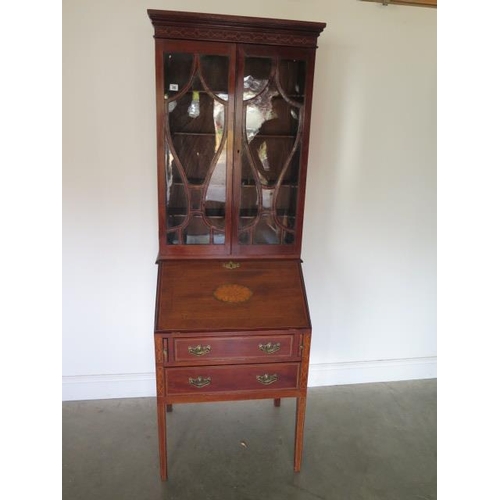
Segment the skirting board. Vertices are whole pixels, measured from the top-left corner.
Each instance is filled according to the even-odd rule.
[[[312,387],[338,385],[436,378],[437,374],[437,357],[432,357],[415,358],[318,364],[311,364],[309,373],[308,386]],[[73,376],[63,377],[62,397],[64,401],[142,397],[155,397],[155,377],[153,373],[139,373],[135,374]]]
[[[342,362],[310,365],[308,384],[309,387],[314,387],[334,385],[345,385],[362,383],[383,382],[437,378],[437,357],[421,357],[415,358],[351,362]]]

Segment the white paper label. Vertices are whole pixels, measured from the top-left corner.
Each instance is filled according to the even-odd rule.
[[[169,86],[169,90],[172,91],[178,91],[178,84],[170,84]]]

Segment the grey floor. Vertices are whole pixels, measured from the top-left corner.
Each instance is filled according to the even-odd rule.
[[[310,388],[308,398],[302,472],[293,473],[294,399],[284,399],[280,408],[275,408],[271,400],[244,402],[192,404],[177,405],[167,416],[168,436],[169,479],[165,483],[159,479],[156,428],[156,406],[154,398],[116,399],[63,403],[63,500],[93,499],[146,500],[166,499],[179,500],[331,500],[430,500],[436,498],[436,380],[416,381]]]

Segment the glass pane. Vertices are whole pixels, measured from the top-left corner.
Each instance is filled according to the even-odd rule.
[[[245,129],[247,140],[250,142],[259,132],[264,123],[274,118],[273,111],[273,106],[272,99],[279,94],[274,87],[269,87],[258,96],[258,97],[247,102],[245,106],[246,110],[245,123]]]
[[[239,229],[249,226],[253,223],[258,212],[258,196],[257,183],[246,151],[242,156],[242,168],[241,191],[240,208]]]
[[[225,236],[224,232],[220,232],[214,231],[213,244],[224,244],[225,242]]]
[[[273,62],[272,59],[266,58],[254,58],[250,57],[245,60],[244,91],[243,96],[244,100],[252,99],[262,91],[269,83],[271,76]]]
[[[173,143],[173,148],[185,173],[190,184],[199,185],[204,183],[211,164],[217,149],[217,143],[215,131],[214,112],[214,99],[207,94],[196,91],[190,91],[174,101],[177,105],[168,115],[170,137]]]
[[[196,215],[191,218],[189,223],[183,232],[183,238],[185,244],[210,244],[210,232],[208,227],[203,220],[202,215]]]
[[[218,160],[209,182],[205,197],[204,210],[205,208],[205,214],[210,224],[216,229],[223,230],[225,226],[226,187],[226,157],[225,140],[224,142],[224,146]]]
[[[198,187],[191,187],[190,192],[191,209],[199,211],[201,208],[202,190]]]
[[[279,64],[279,82],[286,96],[295,101],[302,103],[304,99],[306,72],[306,65],[305,61],[295,60],[281,60]]]
[[[298,130],[300,109],[287,103],[280,95],[275,95],[271,88],[260,97],[267,95],[269,99],[260,99],[259,102],[251,101],[246,105],[246,127],[247,139],[253,163],[258,173],[260,182],[264,185],[271,186],[276,183],[293,150]]]
[[[213,117],[215,133],[215,141],[216,155],[212,161],[215,162],[212,173],[207,181],[208,185],[206,191],[204,203],[205,214],[210,224],[215,228],[220,230],[224,230],[225,224],[226,186],[226,172],[227,168],[226,161],[227,156],[226,147],[227,141],[224,135],[225,115],[225,105],[214,100]]]
[[[206,179],[205,177],[212,161],[214,153],[214,139],[206,136],[185,136],[179,135],[174,138],[174,147],[177,152],[180,162],[184,169],[188,183],[195,185],[200,185],[204,183]]]
[[[180,97],[175,99],[169,103],[168,108],[169,127],[172,133],[214,133],[213,107],[214,99],[205,92],[200,91],[195,89],[201,85],[198,77],[196,77],[186,93]]]
[[[281,229],[278,227],[269,214],[266,214],[261,217],[255,228],[254,235],[254,239],[253,243],[261,245],[264,244],[279,244],[281,241]]]
[[[283,186],[279,190],[277,198],[276,209],[276,215],[277,219],[282,226],[292,229],[295,229],[295,223],[297,195],[297,187]]]
[[[179,93],[188,83],[191,77],[193,70],[194,57],[193,54],[181,53],[164,53],[164,91],[165,99],[171,98]]]
[[[247,245],[250,244],[250,232],[248,231],[243,231],[245,232],[240,232],[238,238],[239,243],[243,245]]]
[[[176,163],[171,155],[167,155],[166,160],[166,199],[167,227],[171,229],[179,226],[183,223],[188,212],[187,205],[187,196],[186,189],[181,177]]]
[[[287,167],[281,183],[277,189],[276,200],[276,216],[278,221],[281,225],[291,229],[295,229],[295,218],[297,211],[298,181],[300,162],[300,148],[295,151],[295,152],[290,162]]]
[[[201,73],[205,83],[210,91],[215,94],[220,98],[226,100],[228,99],[228,86],[229,64],[229,58],[226,56],[202,55],[200,57]]]
[[[302,124],[302,112],[305,88],[305,62],[293,60],[274,60],[270,58],[251,58],[245,60],[244,89],[244,108],[242,174],[238,232],[239,243],[243,245],[286,244],[294,244],[295,237],[301,145],[298,138]]]
[[[167,233],[167,244],[174,245],[176,245],[180,244],[180,243],[178,235],[178,231],[172,231]]]
[[[226,136],[226,120],[229,72],[229,58],[225,56],[178,54],[165,54],[165,87],[166,97],[165,110],[166,122],[165,131],[166,153],[166,164],[171,171],[170,177],[177,188],[167,193],[167,213],[172,215],[167,217],[167,243],[172,244],[223,244],[225,240],[226,169],[227,165]],[[179,231],[168,231],[177,227]]]

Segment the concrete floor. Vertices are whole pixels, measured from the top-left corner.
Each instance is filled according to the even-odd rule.
[[[154,398],[116,399],[63,403],[63,500],[154,500],[158,499],[199,500],[436,500],[436,380],[416,381],[310,388],[308,400],[302,472],[293,473],[294,399],[284,399],[280,408],[274,408],[272,400],[244,402],[175,405],[172,413],[167,414],[169,469],[169,480],[163,483],[159,478],[156,427],[156,406]]]

